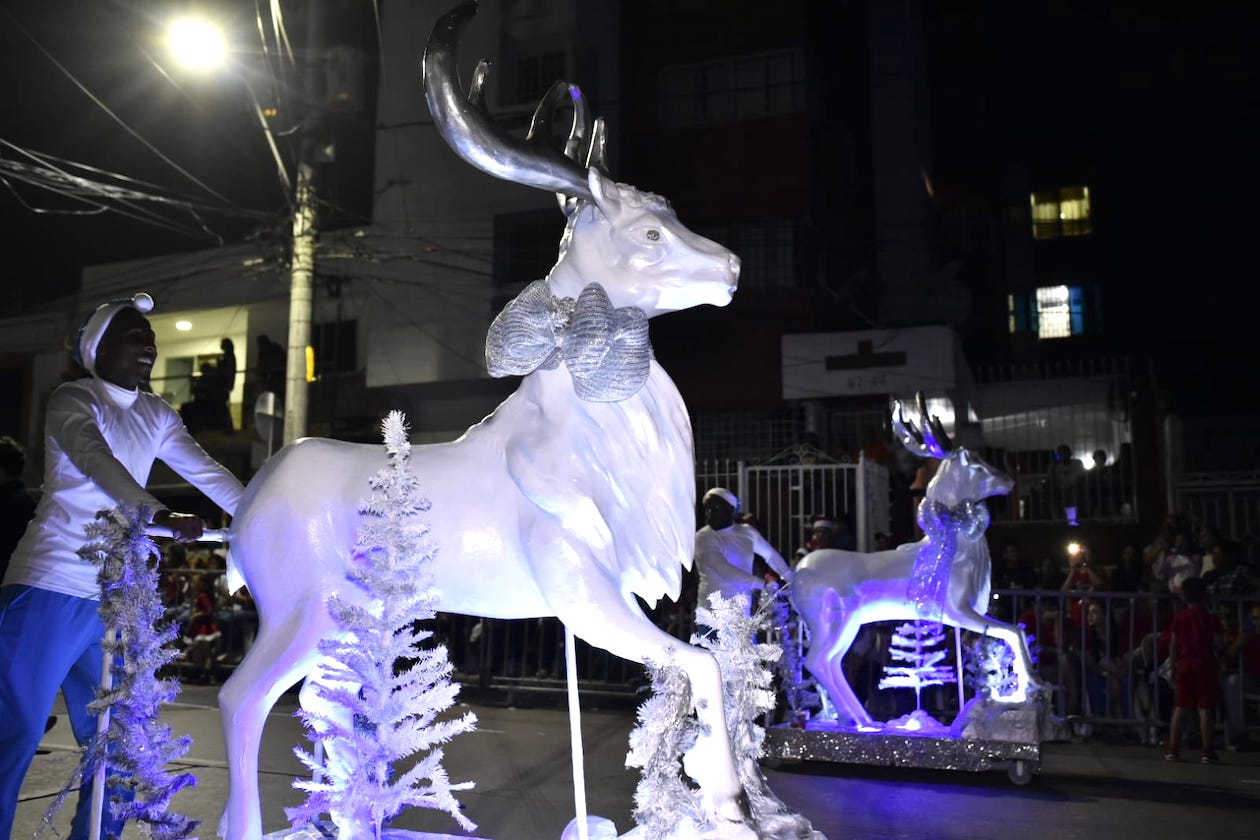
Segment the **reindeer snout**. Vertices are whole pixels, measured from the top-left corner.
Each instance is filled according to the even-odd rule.
[[[1007,495],[1014,489],[1015,483],[1015,479],[1011,476],[1004,473],[999,473],[993,476],[991,484],[993,489],[990,495]]]

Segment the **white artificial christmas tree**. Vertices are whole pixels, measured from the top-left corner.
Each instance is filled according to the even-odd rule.
[[[692,642],[708,650],[717,660],[722,674],[725,714],[739,780],[746,794],[759,838],[789,840],[826,840],[822,834],[814,830],[808,819],[794,812],[773,793],[761,772],[759,762],[764,754],[765,729],[756,722],[776,707],[771,668],[783,655],[781,645],[755,642],[756,633],[771,626],[775,599],[767,598],[755,614],[749,615],[749,596],[740,595],[727,599],[714,592],[709,596],[710,608],[696,607],[696,624],[712,627],[716,631],[703,636],[693,635]]]
[[[108,632],[102,648],[111,655],[111,688],[99,690],[89,710],[109,716],[107,728],[90,743],[76,776],[46,812],[39,835],[50,829],[53,819],[80,774],[91,774],[98,761],[107,760],[107,786],[112,801],[106,803],[120,822],[140,822],[147,836],[159,840],[176,840],[189,836],[200,823],[169,810],[170,800],[182,788],[197,784],[192,774],[167,772],[167,766],[182,757],[192,745],[189,735],[173,738],[171,727],[159,721],[160,706],[173,700],[181,690],[178,681],[157,678],[157,672],[178,656],[173,644],[179,629],[163,619],[164,609],[158,596],[158,574],[152,561],[159,553],[145,530],[151,516],[147,508],[124,506],[116,510],[101,512],[85,529],[88,542],[79,550],[80,557],[101,567],[97,577],[102,593],[98,612]]]
[[[964,647],[964,669],[967,685],[986,702],[1009,696],[1017,687],[1017,678],[1014,666],[1016,657],[1007,643],[986,633],[975,637],[974,642]],[[1020,623],[1019,628],[1025,631],[1025,639],[1034,663],[1036,663],[1039,649],[1034,636],[1026,632],[1024,625]]]
[[[925,621],[915,621],[898,626],[892,637],[889,653],[894,661],[907,663],[903,665],[890,665],[885,668],[885,676],[878,684],[879,688],[911,688],[915,691],[916,711],[922,710],[921,693],[923,688],[957,681],[957,675],[952,664],[940,665],[949,652],[946,646],[944,626],[940,623]]]
[[[428,525],[418,517],[430,508],[409,468],[410,445],[402,413],[395,411],[382,423],[388,463],[370,482],[372,493],[362,506],[363,524],[358,534],[349,576],[368,596],[368,606],[357,606],[333,597],[328,605],[344,633],[319,643],[324,659],[314,680],[314,693],[324,705],[299,712],[312,740],[324,746],[323,760],[299,748],[295,752],[317,777],[293,783],[310,794],[304,804],[287,812],[294,826],[329,812],[342,838],[379,838],[388,821],[407,806],[443,809],[466,831],[476,826],[461,814],[453,792],[472,788],[473,782],[451,784],[442,765],[443,743],[475,726],[473,713],[438,721],[438,716],[452,705],[459,687],[450,680],[452,668],[445,646],[420,647],[433,633],[418,629],[418,622],[435,617],[429,564],[437,548],[426,539]],[[394,764],[420,753],[418,761],[395,776]],[[409,664],[396,672],[400,660]]]
[[[671,660],[662,664],[645,662],[653,692],[637,711],[637,724],[630,734],[630,747],[625,766],[643,768],[635,791],[633,816],[642,836],[650,838],[666,837],[681,825],[698,826],[703,822],[695,789],[682,776],[682,757],[694,744],[701,725],[691,712],[692,701],[689,681],[685,672]]]
[[[780,678],[789,724],[802,725],[815,710],[821,710],[824,706],[823,698],[816,681],[805,673],[800,643],[797,638],[802,626],[783,590],[776,590],[766,607],[771,625],[771,639],[782,647],[782,655],[775,665]]]

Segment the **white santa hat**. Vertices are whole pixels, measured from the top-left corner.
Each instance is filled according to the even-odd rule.
[[[145,315],[154,308],[154,301],[150,295],[142,292],[131,297],[110,301],[98,307],[84,322],[79,331],[74,350],[75,361],[95,377],[95,359],[98,346],[112,319],[123,309],[132,308]]]
[[[739,499],[730,491],[721,487],[714,487],[704,494],[702,502],[706,502],[713,497],[718,497],[723,499],[733,508],[738,510],[739,506]]]

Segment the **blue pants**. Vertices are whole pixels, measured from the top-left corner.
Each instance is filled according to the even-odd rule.
[[[21,784],[34,756],[58,690],[62,691],[75,738],[84,747],[96,733],[97,719],[86,709],[101,681],[103,626],[97,614],[99,602],[21,585],[11,585],[0,589],[0,837],[10,837]],[[90,777],[82,786],[69,840],[87,840],[92,796]],[[111,817],[107,801],[104,811],[102,837],[121,834],[121,827]]]

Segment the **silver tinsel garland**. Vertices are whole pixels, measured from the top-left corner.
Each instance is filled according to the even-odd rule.
[[[179,840],[192,834],[200,822],[169,811],[170,799],[178,791],[197,782],[192,774],[170,774],[164,767],[183,756],[192,744],[189,735],[173,739],[170,727],[159,722],[159,707],[177,697],[180,687],[178,681],[157,678],[157,672],[178,655],[172,644],[179,630],[163,619],[164,611],[158,595],[158,575],[152,562],[158,550],[145,531],[151,515],[147,508],[125,506],[113,511],[102,511],[85,529],[88,541],[78,553],[85,560],[99,565],[98,579],[101,589],[99,614],[107,632],[102,648],[111,658],[112,688],[98,690],[97,699],[88,706],[94,713],[108,715],[108,728],[89,745],[77,772],[44,817],[38,837],[45,833],[78,778],[90,776],[100,760],[109,762],[107,787],[112,797],[109,806],[117,820],[142,822],[154,840]]]

